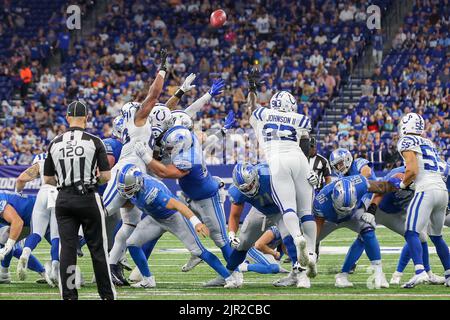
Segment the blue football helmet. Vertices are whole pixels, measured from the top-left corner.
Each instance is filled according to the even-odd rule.
[[[143,176],[141,171],[135,165],[131,164],[127,164],[120,170],[116,177],[117,187],[118,192],[123,198],[128,199],[132,198],[141,188],[143,184]]]
[[[331,153],[330,158],[330,165],[335,172],[343,175],[347,173],[351,166],[353,161],[353,158],[349,150],[348,150],[344,148],[338,148]]]
[[[258,193],[259,189],[259,178],[258,171],[256,167],[248,163],[239,163],[234,167],[232,175],[234,185],[244,194],[250,197],[254,196]]]
[[[333,206],[337,214],[341,219],[349,215],[355,207],[357,203],[357,196],[356,189],[353,183],[349,180],[345,179],[340,179],[334,186],[332,194],[332,198]]]

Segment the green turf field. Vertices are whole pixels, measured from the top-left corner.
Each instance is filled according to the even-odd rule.
[[[319,275],[313,280],[311,289],[283,288],[276,288],[271,285],[273,281],[285,275],[260,275],[252,273],[245,273],[245,283],[241,289],[228,290],[223,288],[211,289],[202,288],[202,283],[217,276],[204,262],[188,273],[181,273],[180,268],[189,259],[189,254],[172,249],[181,249],[182,245],[172,236],[166,233],[157,245],[150,261],[151,271],[155,276],[158,288],[148,289],[118,288],[118,299],[197,299],[201,300],[214,299],[234,300],[255,299],[371,299],[450,299],[450,287],[426,285],[411,289],[404,289],[396,287],[379,290],[371,290],[366,287],[366,280],[371,275],[367,273],[368,261],[364,254],[354,274],[349,277],[354,284],[354,288],[344,289],[338,289],[334,287],[334,277],[344,259],[344,254],[322,254],[318,265]],[[13,258],[11,266],[13,283],[8,285],[0,285],[0,299],[59,299],[59,294],[57,288],[50,288],[46,285],[34,283],[38,276],[30,271],[26,282],[19,282],[15,273],[17,260]],[[90,283],[93,274],[87,248],[84,248],[85,256],[78,260],[87,283],[80,291],[80,299],[98,299],[95,285]],[[321,244],[325,247],[337,247],[342,250],[347,248],[355,238],[355,234],[346,230],[339,230]],[[398,248],[403,245],[403,239],[399,236],[384,228],[379,228],[377,232],[382,248],[389,249]],[[389,281],[397,263],[398,253],[392,254],[386,253],[382,255],[384,270]],[[49,259],[48,244],[42,244],[36,251],[36,255],[43,263]],[[432,253],[430,259],[435,273],[441,274],[443,270],[436,254]],[[411,263],[407,269],[403,279],[405,282],[412,274],[412,268]],[[214,247],[210,240],[203,241],[209,249]],[[450,229],[445,229],[446,240],[450,238]],[[285,268],[289,269],[289,264],[284,264]]]

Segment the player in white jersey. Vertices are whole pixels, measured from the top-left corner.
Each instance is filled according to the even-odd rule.
[[[419,284],[429,282],[429,277],[424,269],[421,243],[419,239],[419,233],[427,229],[429,236],[435,246],[439,257],[444,267],[447,287],[450,283],[450,256],[449,249],[442,237],[442,233],[448,201],[447,187],[442,178],[440,167],[441,161],[433,143],[428,139],[421,137],[425,128],[425,123],[422,117],[415,113],[408,113],[400,121],[399,128],[400,138],[397,145],[398,151],[403,157],[406,169],[404,177],[400,185],[400,189],[405,189],[413,184],[415,191],[414,196],[407,210],[405,238],[409,247],[410,253],[415,266],[415,275],[402,287],[411,288]]]
[[[264,151],[272,178],[272,188],[274,199],[283,215],[283,220],[296,245],[299,265],[295,268],[303,272],[307,267],[314,268],[316,261],[315,247],[316,237],[316,225],[311,212],[313,195],[313,185],[318,183],[317,177],[311,170],[307,159],[300,147],[300,138],[308,136],[311,129],[311,123],[309,117],[297,113],[297,104],[295,99],[290,93],[285,91],[277,92],[271,99],[270,108],[257,107],[256,100],[256,92],[259,80],[257,70],[252,70],[249,77],[250,90],[249,95],[250,123],[254,129],[259,143]],[[301,230],[299,218],[302,220]]]
[[[40,177],[43,184],[38,191],[36,202],[33,208],[31,226],[31,234],[26,238],[23,250],[18,262],[17,271],[18,278],[23,281],[26,277],[28,261],[32,252],[46,234],[50,226],[51,255],[51,270],[49,272],[51,281],[56,287],[59,277],[59,236],[55,213],[55,203],[58,192],[55,186],[43,183],[44,168],[44,164],[47,154],[43,153],[35,156],[32,165],[19,175],[16,181],[16,191],[20,193],[24,188],[26,183]],[[47,264],[46,269],[50,268]]]
[[[161,66],[156,77],[151,86],[146,97],[142,103],[132,102],[127,103],[123,106],[121,111],[124,119],[123,128],[121,135],[121,140],[123,145],[119,160],[111,170],[112,176],[105,190],[103,199],[108,215],[112,215],[120,213],[122,218],[122,225],[116,235],[113,247],[110,253],[110,261],[113,280],[116,285],[128,284],[117,265],[118,261],[123,255],[126,249],[126,240],[133,231],[140,219],[142,213],[136,208],[130,209],[122,208],[126,201],[117,191],[116,184],[116,175],[123,166],[127,164],[135,164],[141,171],[146,171],[148,166],[158,175],[164,177],[169,176],[166,167],[157,161],[150,158],[143,159],[136,154],[136,149],[143,145],[149,150],[148,154],[151,155],[154,142],[149,114],[157,102],[163,87],[166,70],[166,62],[167,54],[166,50],[161,50]]]

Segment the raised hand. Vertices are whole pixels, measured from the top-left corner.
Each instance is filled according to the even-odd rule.
[[[225,85],[225,83],[223,79],[219,79],[221,80],[216,80],[211,87],[209,91],[209,94],[213,97],[222,93]]]
[[[235,115],[233,110],[230,110],[225,120],[224,128],[227,129],[229,129],[233,127],[236,121],[235,119]]]
[[[163,48],[162,48],[159,53],[160,59],[161,59],[161,63],[160,70],[167,71],[167,67],[166,62],[168,54],[167,49]]]
[[[260,74],[259,70],[255,67],[253,67],[248,75],[249,90],[252,92],[256,93],[256,92],[263,84],[265,82],[260,79]]]

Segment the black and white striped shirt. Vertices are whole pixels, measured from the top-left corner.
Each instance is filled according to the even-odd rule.
[[[309,159],[310,169],[311,169],[318,175],[319,179],[319,185],[317,186],[317,190],[321,190],[325,184],[325,177],[331,176],[331,169],[329,165],[328,160],[320,154],[317,154],[313,157],[309,157]]]
[[[57,187],[62,188],[72,186],[76,183],[81,182],[86,185],[95,185],[97,181],[96,173],[98,168],[100,172],[110,170],[105,146],[100,138],[96,136],[86,132],[82,128],[76,127],[71,127],[64,133],[53,139],[48,148],[48,155],[44,165],[44,176],[57,176]]]

